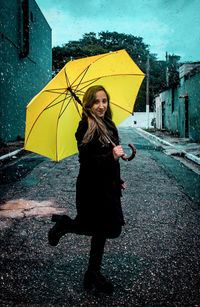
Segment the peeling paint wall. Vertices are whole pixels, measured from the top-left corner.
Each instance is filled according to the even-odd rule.
[[[188,93],[189,113],[189,138],[190,138],[194,140],[200,141],[200,73],[198,73],[185,81],[184,86],[184,91],[180,94],[184,93]],[[184,107],[185,106],[181,107],[184,108]]]
[[[24,137],[25,126],[26,106],[33,97],[48,83],[51,78],[52,72],[52,56],[51,29],[35,1],[33,0],[8,0],[0,2],[0,29],[1,33],[0,42],[0,61],[1,65],[0,72],[0,138],[4,141],[8,141],[15,140],[17,136]]]
[[[156,128],[160,129],[164,128],[174,133],[178,133],[182,137],[187,137],[186,132],[186,121],[185,117],[186,103],[187,105],[186,99],[188,99],[188,137],[193,140],[200,141],[200,83],[200,74],[198,71],[196,74],[185,78],[186,77],[181,78],[179,85],[173,89],[171,88],[161,93],[155,98],[156,110]],[[188,98],[179,98],[180,96],[188,94]]]

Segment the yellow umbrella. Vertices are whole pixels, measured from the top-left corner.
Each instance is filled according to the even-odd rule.
[[[26,120],[25,141],[24,148],[28,150],[50,158],[56,161],[59,161],[78,152],[75,137],[75,132],[81,117],[82,111],[81,100],[87,88],[93,85],[103,85],[110,95],[110,100],[113,116],[113,120],[117,126],[130,115],[133,111],[134,104],[143,79],[145,75],[134,62],[125,50],[121,50],[115,52],[69,61],[63,68],[30,102],[27,107],[26,114]]]

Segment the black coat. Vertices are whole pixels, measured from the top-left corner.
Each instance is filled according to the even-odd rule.
[[[113,155],[112,150],[113,148],[111,144],[105,146],[99,141],[98,132],[96,131],[92,139],[86,145],[80,145],[88,127],[88,123],[86,117],[80,121],[75,137],[76,136],[79,152],[79,156],[80,168],[76,188],[76,197],[77,215],[76,219],[81,229],[84,229],[89,232],[98,232],[104,230],[107,232],[112,229],[113,226],[124,225],[124,220],[121,205],[121,185],[123,182],[120,178],[120,166],[119,161],[115,161]],[[112,129],[112,134],[111,139],[117,146],[119,143],[119,139],[117,129]]]

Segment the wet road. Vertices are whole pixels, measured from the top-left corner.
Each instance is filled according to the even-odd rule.
[[[164,154],[161,147],[156,147],[129,128],[120,128],[120,134],[123,146],[128,153],[127,144],[131,142],[136,145],[137,153],[135,159],[130,162],[121,161],[121,173],[127,187],[122,199],[124,213],[126,224],[121,235],[118,239],[107,241],[103,263],[102,272],[112,280],[115,290],[112,296],[108,296],[96,293],[84,293],[82,286],[83,274],[87,267],[90,238],[71,234],[66,235],[55,249],[47,245],[47,232],[51,226],[50,217],[53,212],[65,212],[72,217],[76,215],[75,204],[75,186],[78,169],[78,162],[77,155],[57,163],[33,154],[22,156],[1,168],[1,177],[2,183],[0,188],[1,202],[0,220],[1,240],[1,251],[0,260],[1,274],[0,278],[1,286],[0,302],[2,306],[153,306],[199,306],[200,302],[199,293],[199,261],[200,247],[199,240],[200,234],[199,211],[199,176],[171,157]]]

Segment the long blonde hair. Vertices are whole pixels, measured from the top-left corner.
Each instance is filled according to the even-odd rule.
[[[93,138],[95,131],[97,131],[99,135],[99,140],[102,144],[107,145],[109,142],[107,136],[111,137],[106,126],[107,123],[108,128],[115,129],[117,129],[116,128],[112,120],[112,113],[110,107],[110,98],[108,93],[103,86],[99,85],[95,85],[97,86],[92,86],[88,88],[84,95],[83,100],[83,117],[86,116],[88,121],[88,128],[83,138],[82,143],[82,144],[86,144],[87,143]],[[96,100],[96,93],[100,91],[104,91],[107,97],[108,105],[103,119],[96,116],[95,115],[91,110],[92,107]]]

